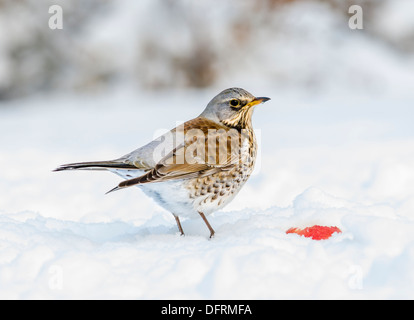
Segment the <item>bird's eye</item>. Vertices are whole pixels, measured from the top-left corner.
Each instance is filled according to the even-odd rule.
[[[230,101],[230,105],[233,107],[238,107],[240,105],[240,101],[237,99],[231,99]]]

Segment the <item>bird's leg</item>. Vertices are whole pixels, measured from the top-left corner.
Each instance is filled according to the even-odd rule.
[[[197,213],[199,213],[201,217],[204,221],[210,231],[210,238],[212,238],[214,236],[215,232],[214,230],[209,223],[204,214],[205,213],[199,212]]]
[[[178,228],[180,232],[180,235],[183,236],[185,235],[182,228],[180,221],[178,216],[174,215]]]

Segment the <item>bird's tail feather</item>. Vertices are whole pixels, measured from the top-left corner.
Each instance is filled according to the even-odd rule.
[[[107,170],[112,168],[113,169],[139,169],[135,166],[124,162],[114,160],[112,161],[102,161],[86,162],[66,164],[62,165],[52,171],[76,170]]]

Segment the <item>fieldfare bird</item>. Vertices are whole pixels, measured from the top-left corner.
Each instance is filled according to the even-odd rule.
[[[74,163],[59,166],[55,171],[78,169],[95,170],[108,170],[126,179],[109,192],[133,186],[137,186],[164,208],[174,215],[179,231],[184,236],[184,232],[179,217],[188,217],[201,216],[210,231],[210,239],[215,233],[205,216],[223,207],[233,200],[253,171],[257,152],[257,144],[252,125],[252,115],[255,106],[271,99],[266,97],[256,97],[241,88],[231,88],[223,91],[213,98],[199,116],[180,125],[147,144],[115,160]]]

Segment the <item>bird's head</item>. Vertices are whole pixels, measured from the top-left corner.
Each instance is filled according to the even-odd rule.
[[[271,98],[263,97],[256,97],[245,90],[240,88],[230,88],[223,91],[213,98],[200,116],[223,124],[229,127],[238,129],[239,130],[252,127],[251,120],[254,108],[258,104],[268,101]]]

